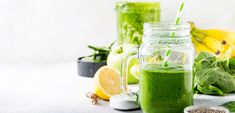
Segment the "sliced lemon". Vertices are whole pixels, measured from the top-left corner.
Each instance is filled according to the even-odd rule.
[[[114,68],[109,66],[104,66],[100,68],[96,73],[94,77],[95,93],[96,95],[105,100],[109,100],[109,99],[112,95],[119,94],[120,94],[121,90],[121,83],[120,79],[121,80],[119,72]]]

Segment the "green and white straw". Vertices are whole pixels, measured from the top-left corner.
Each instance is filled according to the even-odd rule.
[[[180,7],[179,7],[177,15],[175,21],[175,25],[178,25],[180,22],[182,13],[184,6],[184,0],[181,0]],[[171,48],[168,44],[168,48],[165,54],[164,59],[162,66],[164,67],[168,66],[169,62],[168,63],[169,56],[170,56],[172,52],[171,53]],[[176,32],[172,32],[171,35],[171,37],[174,37],[175,33]]]

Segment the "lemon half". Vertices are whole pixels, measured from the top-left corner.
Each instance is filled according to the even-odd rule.
[[[109,100],[109,98],[113,95],[120,94],[121,90],[121,80],[119,72],[114,68],[109,66],[104,66],[100,68],[96,73],[94,77],[95,94],[101,98],[105,100]]]

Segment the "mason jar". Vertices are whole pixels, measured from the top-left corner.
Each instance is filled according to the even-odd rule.
[[[190,25],[187,23],[181,23],[175,26],[174,22],[161,22],[157,23],[144,23],[144,29],[143,34],[142,43],[138,49],[126,53],[126,57],[123,62],[123,71],[126,67],[125,66],[130,58],[136,55],[140,62],[140,69],[139,67],[140,75],[138,99],[143,113],[183,113],[184,108],[193,104],[193,84],[192,69],[194,54],[193,48],[190,35]],[[122,88],[124,93],[131,94],[127,86],[126,82],[126,78],[125,70],[121,74],[123,78],[123,86]]]
[[[160,2],[155,0],[134,1],[128,0],[130,1],[122,1],[116,2],[116,8],[117,20],[118,40],[119,44],[131,44],[140,45],[141,43],[142,36],[143,32],[143,24],[146,22],[159,22],[160,20]]]

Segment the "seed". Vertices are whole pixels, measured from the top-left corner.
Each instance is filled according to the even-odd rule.
[[[194,110],[189,110],[188,113],[225,113],[225,111],[212,109],[192,109]]]

